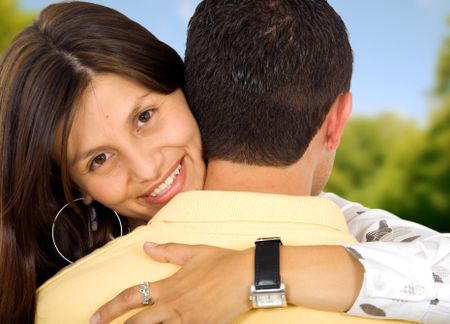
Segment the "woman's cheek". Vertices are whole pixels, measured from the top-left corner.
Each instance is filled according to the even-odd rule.
[[[126,182],[123,177],[116,173],[115,172],[115,176],[96,177],[96,179],[89,182],[87,191],[91,194],[94,199],[102,202],[107,205],[116,205],[122,201],[126,200],[126,193],[127,191]]]

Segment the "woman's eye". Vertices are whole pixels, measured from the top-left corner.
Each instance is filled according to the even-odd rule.
[[[102,165],[109,159],[112,154],[110,153],[102,153],[93,158],[89,166],[90,170],[92,170],[96,169]]]
[[[148,109],[138,114],[137,118],[138,122],[138,127],[139,127],[143,126],[141,125],[146,123],[150,120],[154,113],[154,109]]]

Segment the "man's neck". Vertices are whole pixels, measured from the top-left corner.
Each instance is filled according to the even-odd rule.
[[[210,161],[208,164],[206,180],[204,190],[211,190],[236,191],[271,193],[291,195],[310,195],[312,183],[312,170],[297,164],[287,167],[273,167],[249,165],[217,160],[218,161]]]

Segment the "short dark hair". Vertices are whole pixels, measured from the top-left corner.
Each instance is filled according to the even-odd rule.
[[[189,24],[185,62],[186,94],[193,113],[199,124],[203,140],[205,158],[268,166],[288,166],[299,160],[322,124],[333,102],[339,94],[349,91],[352,71],[353,56],[346,28],[340,17],[325,0],[204,0],[197,8]]]

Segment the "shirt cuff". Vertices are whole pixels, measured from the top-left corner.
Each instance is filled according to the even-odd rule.
[[[403,243],[373,242],[348,245],[346,247],[351,254],[360,261],[365,270],[364,279],[360,292],[352,307],[348,310],[347,314],[367,317],[421,321],[427,312],[436,294],[429,264],[416,256],[411,258],[406,257],[408,246]],[[400,255],[396,252],[399,248],[398,244],[402,245]],[[416,253],[417,247],[409,252]]]

